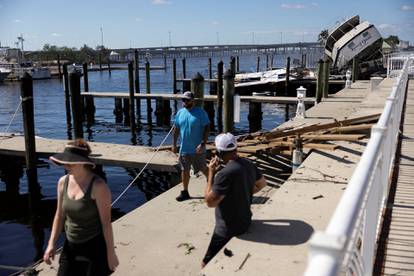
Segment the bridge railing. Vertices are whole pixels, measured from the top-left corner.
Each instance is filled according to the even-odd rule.
[[[404,57],[404,62],[389,96],[386,101],[384,109],[378,123],[372,128],[371,137],[339,203],[325,231],[315,233],[310,240],[309,262],[304,276],[310,276],[357,275],[372,275],[374,259],[375,259],[376,243],[379,234],[382,211],[387,200],[390,180],[399,133],[399,129],[408,78],[408,68],[414,66],[414,57]]]

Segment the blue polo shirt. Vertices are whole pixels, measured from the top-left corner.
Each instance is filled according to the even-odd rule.
[[[176,115],[174,125],[180,129],[180,136],[181,140],[180,147],[180,154],[195,154],[197,146],[203,141],[203,135],[206,124],[207,126],[210,122],[207,113],[203,109],[199,107],[194,107],[190,110],[184,108],[180,109]]]

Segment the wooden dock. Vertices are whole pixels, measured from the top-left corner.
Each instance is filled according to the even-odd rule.
[[[367,139],[356,141],[334,141],[330,143],[338,146],[336,150],[313,150],[302,164],[278,190],[275,186],[267,186],[263,192],[255,197],[253,223],[248,233],[231,240],[226,246],[232,253],[232,257],[224,255],[222,251],[201,271],[200,262],[207,248],[214,226],[214,210],[206,207],[203,198],[206,179],[202,176],[198,178],[192,176],[189,190],[194,199],[179,203],[174,199],[182,187],[176,186],[113,223],[116,248],[121,264],[114,275],[264,275],[301,275],[304,271],[307,260],[308,246],[307,242],[313,232],[325,228],[365,147]],[[393,80],[388,79],[381,82],[379,92],[370,93],[370,81],[357,81],[351,89],[345,89],[320,103],[307,111],[307,118],[290,120],[277,129],[327,123],[349,118],[377,114],[382,112],[385,100],[393,84]],[[56,275],[57,261],[51,267],[41,263],[36,270],[41,270],[39,275]],[[254,155],[267,161],[280,162],[273,154]],[[269,163],[268,167],[276,175],[280,173],[274,164]],[[289,164],[289,160],[282,161]]]
[[[99,165],[117,166],[135,168],[142,168],[150,159],[154,153],[154,148],[147,147],[95,142],[88,142],[92,150],[91,158]],[[25,145],[23,136],[16,136],[3,134],[0,138],[0,155],[4,155],[19,156],[24,158],[25,154]],[[166,151],[161,151],[156,154],[150,163],[147,168],[159,171],[164,171],[177,172],[177,167],[178,161],[177,157],[174,153]],[[65,146],[68,141],[66,140],[49,139],[36,137],[36,151],[39,158],[47,158],[52,155],[63,151]]]

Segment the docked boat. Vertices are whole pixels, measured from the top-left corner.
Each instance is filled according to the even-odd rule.
[[[332,65],[339,71],[346,71],[354,58],[358,58],[361,62],[372,60],[378,58],[381,54],[382,39],[381,35],[375,26],[366,21],[361,22],[359,16],[356,15],[339,24],[330,31],[326,40],[325,47],[325,54],[332,59]]]
[[[9,80],[20,80],[26,72],[30,74],[31,75],[33,80],[47,79],[51,79],[51,74],[49,68],[45,67],[29,66],[22,66],[21,64],[15,63],[9,63],[5,64],[1,64],[0,66],[5,69],[9,71],[8,75],[5,77]]]
[[[0,82],[1,82],[8,77],[11,72],[11,70],[6,68],[0,67]]]

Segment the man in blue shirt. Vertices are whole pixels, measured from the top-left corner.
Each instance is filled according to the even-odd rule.
[[[181,166],[181,178],[183,185],[183,189],[180,194],[175,200],[179,201],[190,199],[188,188],[190,177],[190,170],[191,166],[196,174],[199,170],[208,178],[208,170],[206,164],[206,143],[208,139],[209,129],[209,119],[207,113],[202,108],[195,106],[193,92],[188,91],[183,94],[183,104],[184,108],[180,109],[176,115],[174,123],[173,140],[173,152],[177,154],[177,140],[179,135],[181,140],[180,147],[179,158]]]

